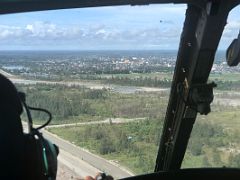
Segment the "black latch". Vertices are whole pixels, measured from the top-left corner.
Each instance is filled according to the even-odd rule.
[[[189,97],[188,101],[191,107],[192,105],[196,110],[198,112],[202,115],[207,115],[211,110],[210,105],[213,100],[214,97],[213,92],[213,88],[217,86],[214,82],[207,84],[195,84],[190,87],[189,92]]]

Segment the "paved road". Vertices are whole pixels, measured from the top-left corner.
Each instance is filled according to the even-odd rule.
[[[14,78],[15,76],[7,72],[2,70],[3,69],[0,69],[0,73],[9,78]]]
[[[69,177],[73,177],[71,179],[82,179],[86,176],[95,176],[100,170],[90,165],[81,159],[77,157],[75,157],[71,154],[65,151],[59,146],[60,154],[59,152],[58,159],[58,170],[57,179],[58,179],[62,180],[66,178],[70,179]],[[51,134],[44,131],[44,137],[45,137],[50,140],[54,143],[57,144],[55,141],[52,141]],[[27,133],[28,131],[27,123],[22,121],[24,132]]]
[[[85,165],[88,164],[94,167],[95,167],[96,172],[98,170],[108,173],[106,174],[110,174],[115,178],[121,178],[128,177],[134,175],[134,174],[129,171],[125,169],[124,169],[116,164],[106,160],[83,149],[76,146],[62,139],[55,135],[44,130],[43,131],[43,135],[48,139],[56,144],[60,147],[60,154],[62,150],[66,156],[66,152],[72,156],[72,158],[68,158],[70,159],[65,161],[70,162],[73,160],[79,161],[79,158],[83,163],[85,160],[85,164],[81,163],[78,164],[77,161],[74,166],[74,167],[80,169],[77,171],[80,171],[82,167],[83,169],[88,169],[89,168]],[[95,174],[95,172],[91,167],[91,170],[89,170],[89,174],[91,172]],[[84,172],[88,173],[88,171],[87,170]],[[66,163],[67,162],[63,163],[66,164]]]
[[[105,173],[110,174],[115,178],[121,178],[128,177],[134,175],[134,174],[127,170],[112,162],[108,161],[81,148],[76,146],[61,138],[45,130],[42,130],[44,137],[59,146],[60,152],[58,156],[58,160],[67,167],[80,177],[84,177],[88,175],[95,176],[97,172],[107,172]],[[27,130],[27,124],[23,121],[23,126],[26,133]]]
[[[95,176],[100,170],[90,165],[84,161],[79,158],[77,158],[71,154],[67,152],[62,149],[60,149],[60,153],[58,157],[58,161],[59,163],[64,165],[70,169],[73,172],[78,175],[79,178],[83,178],[90,175],[93,176]],[[60,176],[59,178],[61,178]]]

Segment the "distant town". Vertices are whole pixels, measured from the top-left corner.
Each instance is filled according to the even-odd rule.
[[[61,76],[75,76],[81,74],[125,74],[136,73],[173,72],[177,56],[177,51],[87,51],[79,52],[75,51],[57,52],[56,51],[50,52],[45,51],[41,52],[29,51],[17,51],[13,53],[9,53],[4,51],[0,53],[0,68],[13,74],[36,78],[47,78]],[[225,61],[224,53],[221,52],[217,54],[215,62],[212,69],[212,73],[217,73],[240,72],[240,67],[232,68],[228,67]]]

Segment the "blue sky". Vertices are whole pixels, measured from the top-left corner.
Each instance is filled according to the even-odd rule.
[[[135,50],[138,49],[177,49],[185,15],[186,5],[151,5],[149,6],[118,6],[112,7],[90,8],[78,9],[60,10],[36,12],[4,15],[0,15],[0,49],[5,50],[104,50],[127,49]],[[227,26],[225,28],[224,35],[221,41],[219,48],[224,49],[228,46],[231,40],[236,37],[240,28],[240,8],[236,7],[231,13],[229,17]]]

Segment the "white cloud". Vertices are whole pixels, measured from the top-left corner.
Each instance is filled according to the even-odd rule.
[[[170,44],[168,43],[178,44],[178,40],[180,36],[179,28],[174,26],[166,27],[165,28],[155,27],[130,28],[126,27],[121,29],[113,26],[108,26],[104,24],[98,24],[81,27],[77,25],[67,26],[60,26],[56,24],[49,22],[36,21],[22,26],[10,26],[0,25],[0,38],[1,40],[0,45],[8,44],[10,40],[12,44],[19,45],[35,46],[36,45],[52,45],[57,47],[63,45],[73,46],[78,45],[89,47],[97,48],[101,46],[106,46],[110,48],[114,46],[119,47],[119,49],[129,47],[149,48],[154,47],[168,47],[163,44]]]
[[[24,30],[23,32],[22,28],[14,26],[0,25],[0,39],[5,39],[9,38],[13,37],[11,38],[16,38],[22,36],[24,34]]]
[[[138,46],[139,47],[168,47],[163,44],[176,46],[173,44],[178,44],[182,28],[186,5],[173,5],[168,4],[164,5],[129,6],[121,6],[94,8],[87,8],[70,10],[52,11],[30,13],[26,17],[23,13],[20,17],[13,15],[9,15],[9,22],[5,21],[1,21],[4,25],[0,26],[0,46],[9,45],[10,40],[11,44],[36,47],[44,46],[49,47],[58,46],[71,47],[81,46],[97,48],[101,46],[108,47],[120,47],[118,49]]]
[[[13,26],[0,25],[0,39],[12,40],[16,38],[23,41],[27,39],[38,40],[50,40],[58,38],[61,39],[76,38],[74,37],[82,35],[82,30],[78,27],[71,27],[69,28],[59,27],[55,24],[51,23],[38,21],[24,26],[19,27]]]
[[[226,29],[238,29],[239,31],[240,27],[240,20],[233,20],[229,22],[228,22],[226,26]]]
[[[58,32],[59,33],[57,29],[55,24],[44,22],[38,21],[40,22],[35,22],[32,24],[28,24],[25,29],[27,30],[25,31],[29,31],[28,34],[29,36],[36,37],[44,38],[47,37],[53,37],[57,36]]]
[[[232,39],[236,38],[240,29],[240,21],[238,20],[232,20],[228,22],[224,30],[223,34],[222,39]]]
[[[78,27],[69,27],[71,28],[60,27],[55,24],[47,22],[34,22],[34,23],[26,25],[26,27],[25,29],[27,32],[26,36],[29,38],[32,37],[32,38],[49,40],[54,39],[63,38],[75,38],[75,37],[80,35],[81,33],[81,29]]]

